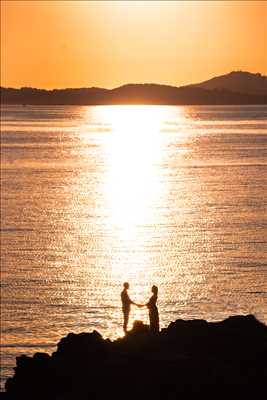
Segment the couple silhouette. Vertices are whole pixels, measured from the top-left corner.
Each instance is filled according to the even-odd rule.
[[[126,335],[127,329],[131,304],[135,305],[140,308],[145,306],[148,308],[149,312],[150,331],[155,334],[159,332],[159,317],[157,305],[158,290],[157,286],[153,285],[151,289],[153,294],[150,298],[148,302],[144,304],[137,304],[131,300],[128,294],[128,290],[130,286],[128,282],[125,282],[123,285],[124,288],[121,293],[122,309],[124,319],[123,324],[123,329]]]

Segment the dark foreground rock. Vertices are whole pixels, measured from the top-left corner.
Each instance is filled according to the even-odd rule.
[[[33,357],[23,356],[18,357],[14,377],[7,380],[5,399],[32,399],[49,400],[90,399],[187,399],[191,398],[202,399],[258,399],[265,398],[267,391],[267,327],[250,315],[231,317],[221,322],[209,323],[203,320],[194,320],[190,321],[178,320],[170,324],[168,328],[164,329],[156,337],[150,334],[148,327],[137,321],[126,337],[113,341],[103,339],[98,332],[74,334],[70,333],[58,343],[57,351],[51,355],[37,352]]]

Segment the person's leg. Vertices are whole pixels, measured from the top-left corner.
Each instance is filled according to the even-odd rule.
[[[154,334],[159,333],[159,316],[157,310],[153,310],[155,311],[149,313],[150,327],[150,332]]]
[[[124,318],[123,329],[125,333],[127,333],[127,329],[129,317],[129,310],[124,310],[123,312]]]
[[[159,315],[158,310],[156,310],[155,317],[155,329],[156,333],[159,333],[160,329],[159,319]]]

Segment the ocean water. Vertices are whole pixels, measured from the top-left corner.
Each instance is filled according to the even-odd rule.
[[[230,315],[251,313],[267,324],[266,202],[266,125],[267,109],[263,106],[200,106],[180,107],[158,106],[55,106],[3,106],[1,113],[2,120],[1,211],[1,383],[12,374],[16,356],[41,351],[52,352],[60,338],[68,333],[97,330],[105,337],[115,338],[123,334],[120,295],[123,281],[130,281],[129,293],[133,300],[142,303],[149,299],[151,285],[156,284],[159,289],[159,307],[161,328],[178,318],[204,318],[211,321],[223,319]],[[147,310],[133,307],[129,327],[136,318],[148,322]]]

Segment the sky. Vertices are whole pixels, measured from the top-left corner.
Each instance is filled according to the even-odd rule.
[[[1,86],[10,87],[21,87],[26,86],[42,88],[87,87],[91,86],[113,88],[128,83],[158,83],[178,86],[190,83],[196,83],[235,70],[240,70],[267,74],[267,2],[263,1],[61,1],[25,1],[1,0]]]

